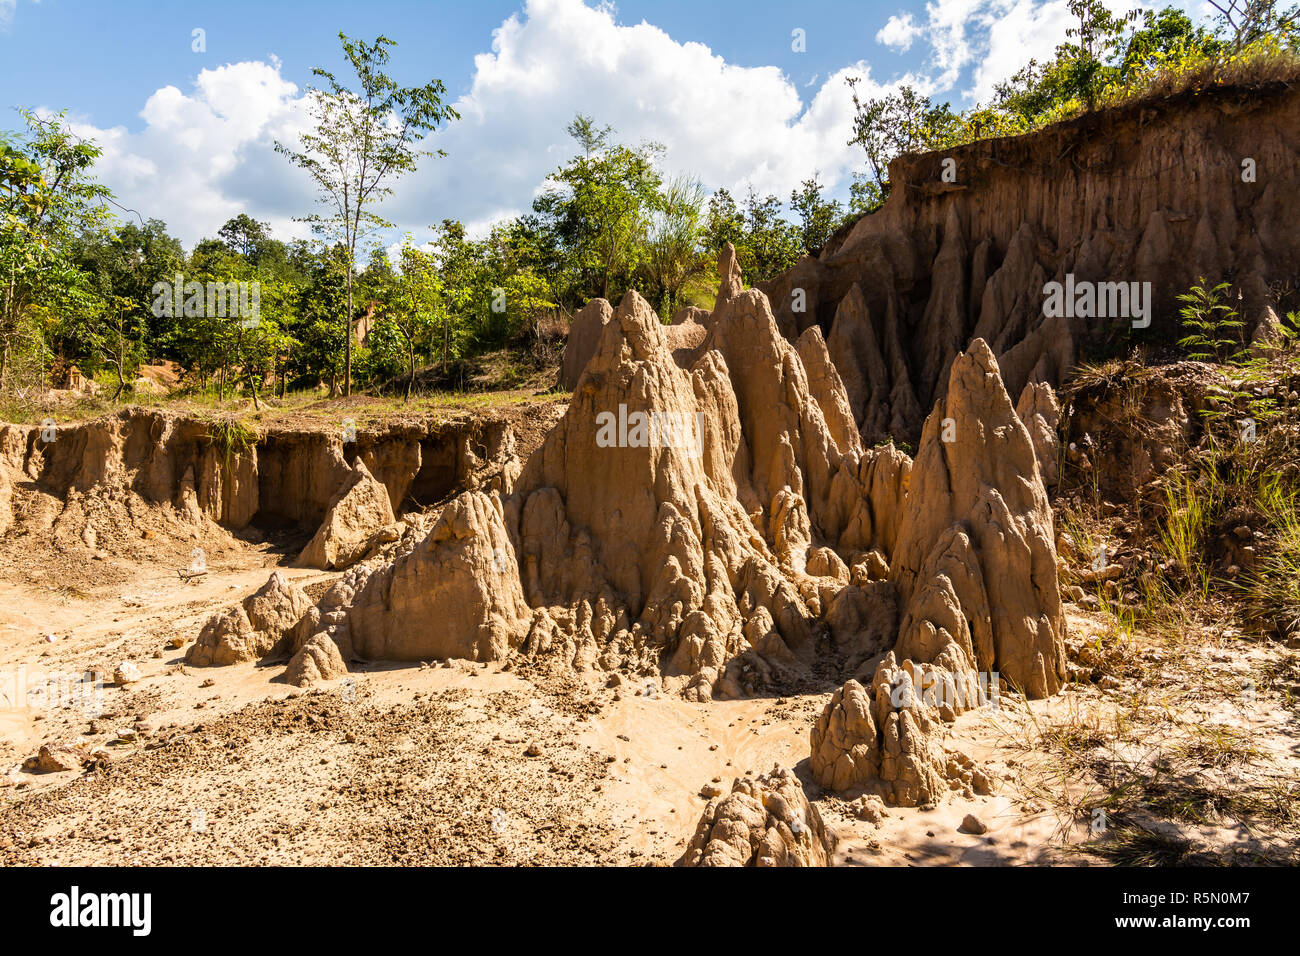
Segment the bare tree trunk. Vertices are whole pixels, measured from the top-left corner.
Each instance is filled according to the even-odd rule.
[[[117,345],[117,355],[114,364],[118,379],[118,388],[113,400],[116,403],[125,390],[124,364],[125,360],[125,337],[123,332],[119,329]]]
[[[125,389],[125,382],[120,362],[114,360],[110,360],[110,364],[114,366],[118,379],[118,387],[111,401],[116,404]]]
[[[405,400],[408,404],[412,394],[415,375],[415,354],[414,343],[409,344],[409,367],[410,373],[406,393]]]
[[[352,274],[351,262],[349,258],[346,277],[347,293],[346,331],[345,360],[344,395],[350,397],[353,333],[352,321],[353,305]]]
[[[16,302],[16,265],[11,270],[11,274],[5,289],[4,311],[0,318],[2,326],[4,340],[3,349],[0,353],[0,392],[4,389],[7,383],[11,339],[16,330],[18,309]]]

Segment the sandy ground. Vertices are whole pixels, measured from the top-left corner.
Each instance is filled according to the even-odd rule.
[[[1031,745],[1037,727],[1061,720],[1080,725],[1089,708],[1106,714],[1110,695],[1090,686],[1031,706],[1008,701],[997,711],[964,714],[947,744],[975,757],[998,783],[994,796],[965,799],[956,794],[932,807],[890,810],[879,826],[857,819],[853,803],[820,792],[807,778],[808,735],[830,692],[702,704],[663,695],[654,683],[606,686],[605,674],[562,680],[516,674],[511,664],[372,665],[308,693],[283,683],[281,665],[188,668],[182,654],[207,616],[258,589],[280,558],[270,547],[230,548],[197,583],[182,583],[172,569],[113,558],[113,582],[90,590],[0,580],[0,672],[8,699],[0,702],[0,861],[6,864],[672,864],[682,855],[707,801],[700,789],[778,765],[795,766],[839,842],[835,862],[850,865],[1006,865],[1102,862],[1076,847],[1089,838],[1087,819],[1065,794],[1086,788]],[[1297,774],[1295,710],[1275,706],[1252,712],[1254,747],[1271,746],[1275,772]],[[88,770],[36,773],[21,766],[44,743],[85,744],[101,756]],[[333,578],[330,573],[289,568],[284,572],[315,595]],[[124,660],[136,661],[144,676],[125,687],[113,682],[114,665]],[[1235,837],[1222,825],[1200,838],[1221,846]],[[969,812],[989,827],[981,836],[960,829]],[[87,686],[52,679],[90,671],[99,677]],[[1072,632],[1094,625],[1076,616]]]

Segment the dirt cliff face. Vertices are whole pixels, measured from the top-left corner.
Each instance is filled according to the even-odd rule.
[[[891,197],[882,209],[862,219],[817,259],[806,257],[779,278],[763,285],[782,333],[792,341],[811,326],[820,326],[848,393],[849,404],[868,444],[890,437],[914,443],[928,408],[943,395],[951,362],[977,336],[989,343],[1011,396],[1019,396],[1029,381],[1056,383],[1098,343],[1174,339],[1179,335],[1176,297],[1203,276],[1212,283],[1230,279],[1241,290],[1240,312],[1251,327],[1267,314],[1271,290],[1300,277],[1300,236],[1293,224],[1300,209],[1300,93],[1279,86],[1247,91],[1226,88],[1098,113],[1019,137],[983,141],[948,151],[902,157],[890,165]],[[1045,316],[1045,284],[1082,283],[1150,283],[1150,327],[1134,329],[1130,315],[1085,315],[1087,304],[1076,300],[1075,316]],[[954,173],[945,181],[945,159]]]
[[[43,426],[0,425],[0,535],[32,535],[61,549],[133,552],[151,538],[191,543],[208,535],[272,529],[312,532],[332,513],[360,467],[375,478],[386,501],[375,501],[375,527],[353,528],[353,537],[363,536],[397,515],[440,503],[471,487],[509,492],[521,467],[517,424],[531,414],[544,432],[560,412],[546,404],[516,415],[465,415],[450,420],[401,422],[349,433],[323,423],[265,426],[246,441],[224,446],[212,421],[156,409],[132,408],[88,422]],[[338,566],[336,542],[324,542],[312,552],[331,555],[325,565]]]
[[[117,549],[147,533],[186,539],[196,525],[211,520],[235,531],[244,528],[259,510],[256,452],[253,448],[230,448],[228,455],[210,437],[211,423],[152,410],[134,408],[89,422],[46,427],[5,426],[14,437],[15,453],[9,460],[8,506],[14,517],[12,532],[50,537],[59,548]]]

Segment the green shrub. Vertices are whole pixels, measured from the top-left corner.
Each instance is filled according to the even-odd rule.
[[[1191,358],[1208,362],[1224,362],[1233,356],[1233,349],[1240,346],[1243,324],[1234,310],[1222,301],[1231,284],[1224,282],[1207,289],[1205,277],[1198,277],[1197,283],[1188,292],[1177,296],[1178,300],[1186,304],[1180,311],[1182,328],[1186,334],[1178,343],[1180,347],[1187,349]]]

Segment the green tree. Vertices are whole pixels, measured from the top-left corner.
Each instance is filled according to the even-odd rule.
[[[770,279],[792,266],[798,259],[801,246],[798,229],[782,216],[782,204],[776,196],[768,195],[760,198],[751,186],[747,195],[744,212],[745,233],[738,251],[742,271],[752,283]]]
[[[481,343],[496,346],[513,339],[522,331],[535,331],[539,318],[556,304],[548,299],[549,288],[544,278],[537,270],[538,249],[529,233],[512,222],[495,225],[486,240],[480,245],[480,269],[474,302],[479,311],[478,335]]]
[[[706,250],[710,255],[716,255],[730,242],[737,250],[744,244],[745,232],[745,218],[731,194],[726,188],[719,188],[710,199],[704,228],[703,237]]]
[[[943,148],[961,140],[961,117],[953,113],[947,103],[937,106],[909,86],[902,86],[897,93],[866,99],[860,98],[857,89],[860,78],[850,77],[846,81],[850,87],[854,107],[853,136],[847,141],[851,145],[861,145],[866,155],[868,166],[866,177],[855,177],[852,206],[855,211],[869,212],[883,204],[889,193],[888,163],[906,153]]]
[[[441,298],[443,287],[436,260],[432,255],[413,246],[409,235],[401,250],[401,264],[391,304],[384,312],[381,321],[396,332],[404,346],[407,360],[408,378],[405,393],[405,401],[410,402],[415,380],[417,347],[443,320],[445,311]]]
[[[296,380],[327,380],[333,393],[343,375],[343,350],[339,349],[337,340],[338,316],[347,306],[347,292],[344,274],[346,252],[337,244],[319,249],[317,254],[308,259],[299,259],[306,270],[306,281],[299,287],[293,321],[287,329],[296,342],[289,364]]]
[[[103,310],[81,315],[84,321],[74,334],[79,340],[85,352],[97,363],[112,368],[117,375],[117,387],[111,399],[115,403],[126,389],[127,376],[134,373],[142,357],[141,341],[142,329],[141,311],[137,302],[126,296],[110,295],[101,300]]]
[[[547,296],[561,307],[567,304],[577,304],[579,273],[575,262],[566,252],[563,240],[554,222],[533,212],[511,221],[510,228],[517,238],[517,245],[528,250],[530,266],[545,282],[547,289]]]
[[[1118,71],[1111,62],[1123,54],[1125,30],[1139,17],[1141,10],[1132,10],[1123,15],[1115,15],[1099,0],[1069,0],[1067,7],[1078,23],[1067,30],[1067,35],[1076,41],[1058,47],[1057,58],[1066,78],[1066,92],[1077,97],[1090,109],[1095,109],[1106,86],[1115,79]]]
[[[271,314],[267,307],[276,305],[281,296],[264,284],[262,288],[263,312],[257,320],[230,323],[227,332],[233,343],[234,364],[241,372],[256,409],[261,409],[260,389],[269,377],[274,387],[275,378],[282,374],[284,359],[294,344],[282,326],[281,319]]]
[[[711,256],[729,242],[734,246],[742,272],[750,282],[764,281],[771,278],[788,268],[798,259],[802,245],[801,230],[782,216],[783,205],[775,195],[759,196],[751,186],[741,209],[727,189],[720,189],[711,197],[703,234],[706,250]]]
[[[460,357],[471,338],[471,331],[478,322],[474,307],[487,308],[490,289],[482,244],[469,239],[461,222],[445,219],[436,230],[432,245],[432,253],[437,263],[443,289],[443,306],[440,318],[440,363],[444,373],[450,360]]]
[[[823,189],[815,172],[811,178],[802,182],[800,189],[791,192],[790,206],[800,219],[800,236],[804,250],[813,256],[819,254],[842,218],[842,209],[838,201],[826,201],[822,194]]]
[[[179,240],[167,234],[165,222],[151,219],[141,225],[129,222],[114,229],[104,227],[84,231],[72,244],[72,255],[77,266],[90,276],[90,284],[99,294],[124,296],[134,302],[142,319],[142,346],[148,354],[162,354],[171,331],[173,317],[154,315],[151,307],[156,297],[153,290],[158,282],[172,283],[185,270],[185,256]]]
[[[636,148],[610,144],[611,128],[597,128],[591,118],[579,114],[566,130],[577,141],[583,152],[550,176],[546,190],[534,202],[534,211],[552,224],[566,254],[571,256],[583,281],[582,293],[593,293],[610,300],[616,282],[627,283],[638,265],[637,257],[648,229],[649,217],[662,183],[654,163],[663,148],[653,143]]]
[[[1158,11],[1147,10],[1142,13],[1143,21],[1141,27],[1130,37],[1119,64],[1119,80],[1126,85],[1163,66],[1171,59],[1181,59],[1193,53],[1215,56],[1224,51],[1224,45],[1211,32],[1196,26],[1186,14],[1172,6]]]
[[[246,214],[242,213],[224,223],[218,233],[218,237],[231,251],[239,254],[247,260],[253,261],[259,248],[269,239],[268,224],[254,220]]]
[[[704,232],[704,190],[699,181],[690,177],[680,176],[670,181],[653,203],[646,240],[645,264],[655,291],[660,314],[667,319],[678,306],[682,290],[691,279],[706,272],[709,265],[709,258],[701,253],[701,242]]]
[[[260,278],[260,311],[255,324],[244,324],[247,333],[242,340],[239,360],[246,373],[256,407],[260,383],[270,377],[273,389],[278,378],[282,393],[286,388],[290,359],[298,343],[289,330],[293,321],[299,287],[295,282],[276,276]]]
[[[111,218],[104,204],[112,195],[91,177],[91,170],[101,151],[97,145],[74,134],[62,113],[44,118],[28,110],[19,110],[28,128],[23,135],[0,134],[0,282],[4,282],[0,302],[0,389],[8,387],[11,362],[16,342],[26,334],[34,337],[42,355],[45,351],[44,327],[33,319],[67,297],[91,294],[85,275],[73,259],[73,239],[84,231],[96,229]]]
[[[384,72],[393,41],[380,35],[373,43],[352,40],[340,31],[343,52],[357,75],[357,93],[342,85],[331,72],[316,67],[312,74],[324,80],[327,89],[309,89],[309,109],[316,128],[302,136],[303,149],[298,152],[277,141],[274,148],[310,174],[322,193],[320,200],[330,213],[306,217],[316,230],[340,241],[346,254],[346,284],[344,394],[350,394],[353,339],[353,280],[358,239],[372,230],[393,225],[374,212],[374,205],[394,192],[389,182],[416,169],[420,158],[445,153],[417,148],[417,140],[443,123],[460,117],[442,98],[447,94],[443,82],[435,79],[421,87],[401,87]]]

